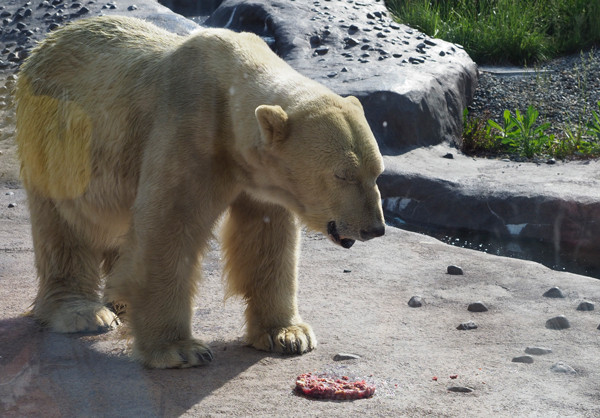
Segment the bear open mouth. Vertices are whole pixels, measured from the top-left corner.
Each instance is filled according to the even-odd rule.
[[[337,230],[337,227],[335,221],[330,221],[327,225],[327,232],[330,239],[337,244],[347,249],[351,247],[355,242],[355,240],[347,238],[341,238]]]

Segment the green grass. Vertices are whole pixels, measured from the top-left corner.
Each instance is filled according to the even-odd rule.
[[[524,65],[533,64],[556,56],[578,51],[600,42],[600,0],[402,0],[387,0],[386,5],[399,21],[422,31],[429,35],[462,45],[472,58],[479,64],[510,63]]]

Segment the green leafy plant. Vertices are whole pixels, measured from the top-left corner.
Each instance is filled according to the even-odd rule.
[[[592,119],[587,125],[589,135],[594,136],[596,137],[599,142],[600,140],[600,101],[597,102],[598,108],[598,112],[594,111],[592,111]]]
[[[554,139],[554,135],[548,135],[545,133],[550,127],[549,123],[536,124],[539,113],[533,106],[529,106],[525,114],[523,114],[517,109],[514,116],[509,110],[505,110],[503,114],[503,126],[492,120],[488,121],[489,126],[497,131],[496,138],[511,152],[530,158],[547,150]]]
[[[485,113],[483,118],[474,118],[470,116],[467,108],[465,108],[463,112],[463,123],[462,146],[462,150],[467,154],[490,153],[496,153],[500,151],[500,145],[501,145],[491,133],[491,127],[487,122],[489,118],[489,112]]]

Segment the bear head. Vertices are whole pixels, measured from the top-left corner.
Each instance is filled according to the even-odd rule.
[[[262,105],[256,108],[255,113],[261,136],[257,152],[260,156],[260,175],[254,178],[261,198],[283,205],[294,212],[310,228],[325,234],[335,243],[349,249],[357,239],[363,241],[384,235],[385,230],[380,193],[376,184],[377,177],[383,172],[383,160],[374,137],[365,118],[363,109],[357,98],[351,96],[344,98],[333,94],[307,100],[301,105],[285,110],[277,105]]]

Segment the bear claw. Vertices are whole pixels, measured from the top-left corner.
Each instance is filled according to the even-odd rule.
[[[136,347],[134,356],[141,360],[146,367],[163,369],[168,368],[186,368],[205,365],[209,363],[213,360],[213,356],[212,352],[205,344],[198,340],[191,339],[172,342],[165,347],[158,349],[151,349],[144,351]]]

